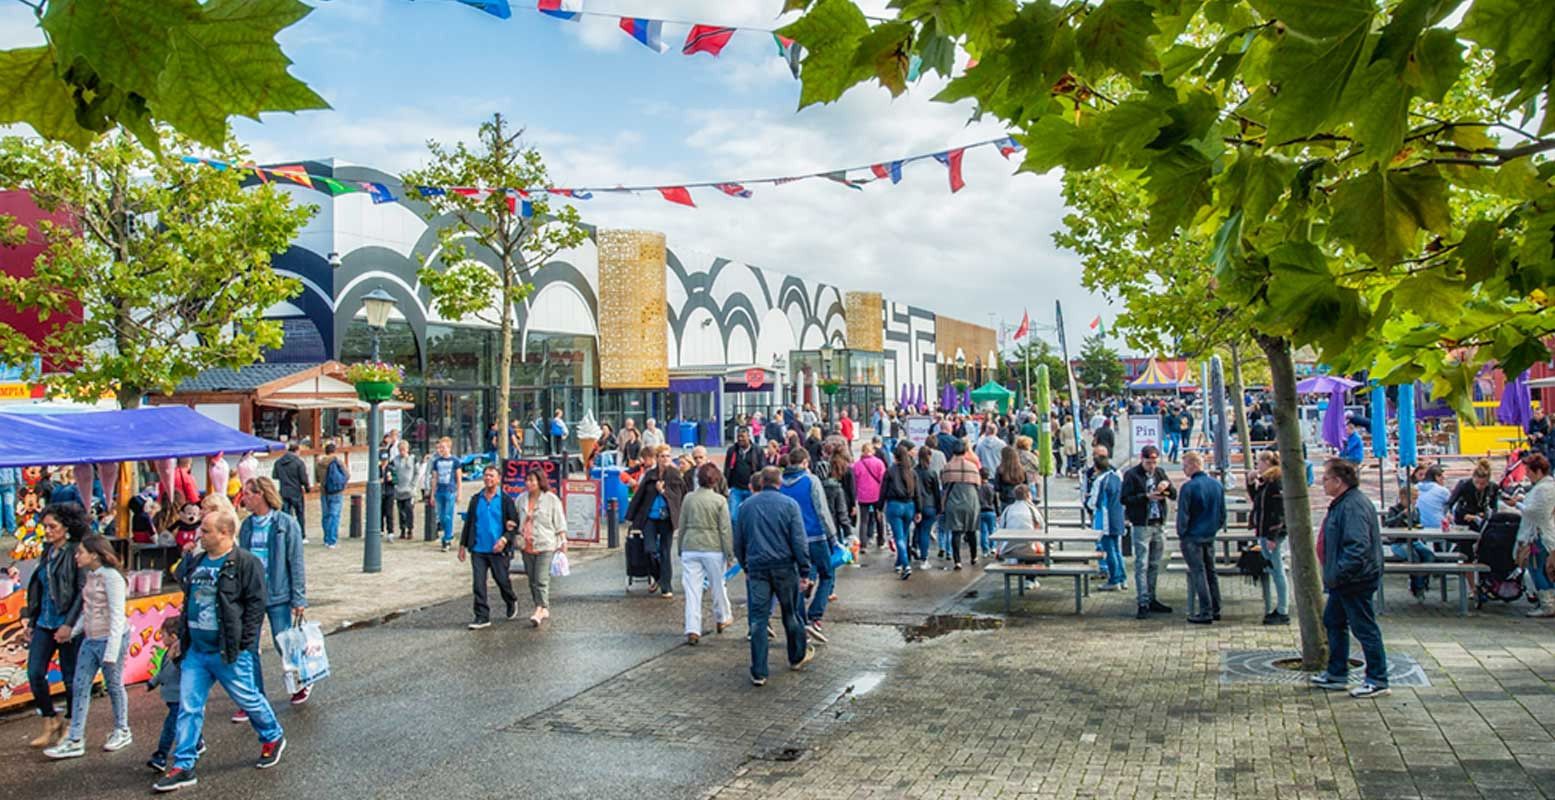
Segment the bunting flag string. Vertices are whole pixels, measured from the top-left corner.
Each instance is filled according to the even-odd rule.
[[[868,165],[826,170],[798,175],[658,185],[530,188],[461,187],[413,186],[415,192],[423,197],[445,196],[450,193],[472,198],[479,203],[496,192],[504,195],[511,210],[528,216],[532,211],[531,196],[536,194],[582,201],[592,200],[597,193],[620,194],[656,193],[666,201],[691,208],[697,208],[691,189],[714,189],[730,198],[748,199],[754,196],[750,186],[780,186],[818,177],[861,193],[869,183],[888,180],[894,185],[902,182],[904,165],[932,159],[944,165],[948,171],[949,187],[954,195],[966,186],[962,170],[964,156],[968,150],[992,146],[1006,159],[1025,148],[1011,136],[1005,136],[936,152],[880,161]],[[355,181],[308,173],[305,166],[298,164],[262,167],[252,163],[232,165],[225,162],[185,155],[182,161],[203,164],[219,171],[234,167],[251,171],[253,180],[260,182],[281,180],[332,196],[353,193],[366,193],[375,204],[401,201],[390,186],[381,182]]]

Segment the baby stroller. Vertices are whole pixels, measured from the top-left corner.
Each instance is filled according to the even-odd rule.
[[[1491,516],[1481,534],[1477,550],[1478,562],[1490,568],[1489,572],[1480,574],[1477,589],[1477,604],[1482,607],[1486,601],[1494,600],[1510,603],[1523,596],[1523,569],[1517,566],[1515,559],[1515,544],[1521,519],[1518,514],[1507,512],[1497,512]]]

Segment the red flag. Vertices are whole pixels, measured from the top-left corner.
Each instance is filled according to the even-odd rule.
[[[690,207],[696,207],[687,188],[678,186],[672,186],[670,187],[656,187],[664,199],[670,202],[683,205]]]
[[[1094,330],[1098,329],[1102,322],[1102,319],[1100,315],[1098,315],[1090,321],[1089,326],[1090,330]]]
[[[301,165],[289,165],[269,168],[271,173],[285,178],[297,184],[305,186],[309,188],[314,188],[310,177],[307,173],[305,167]]]
[[[683,54],[689,56],[699,52],[705,52],[714,57],[720,56],[721,51],[728,43],[735,32],[735,28],[696,24],[689,32],[682,49]]]
[[[1023,318],[1021,323],[1015,332],[1014,337],[1017,341],[1023,339],[1029,334],[1029,313],[1023,311]]]
[[[956,193],[964,187],[965,183],[962,177],[962,160],[964,153],[964,148],[960,148],[934,155],[934,158],[947,166],[949,170],[949,180],[952,193]]]

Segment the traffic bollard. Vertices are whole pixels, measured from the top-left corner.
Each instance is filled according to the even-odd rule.
[[[437,516],[435,503],[424,503],[424,522],[423,527],[424,533],[423,540],[427,542],[435,541],[436,538]]]
[[[361,538],[362,534],[363,516],[363,498],[361,494],[350,496],[349,530],[348,534],[350,538]]]
[[[620,546],[620,536],[618,514],[618,499],[612,498],[607,501],[607,543],[609,548],[616,548]]]

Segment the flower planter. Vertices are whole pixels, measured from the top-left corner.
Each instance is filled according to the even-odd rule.
[[[361,400],[368,402],[383,402],[392,399],[397,385],[391,382],[369,381],[355,383],[356,392]]]

